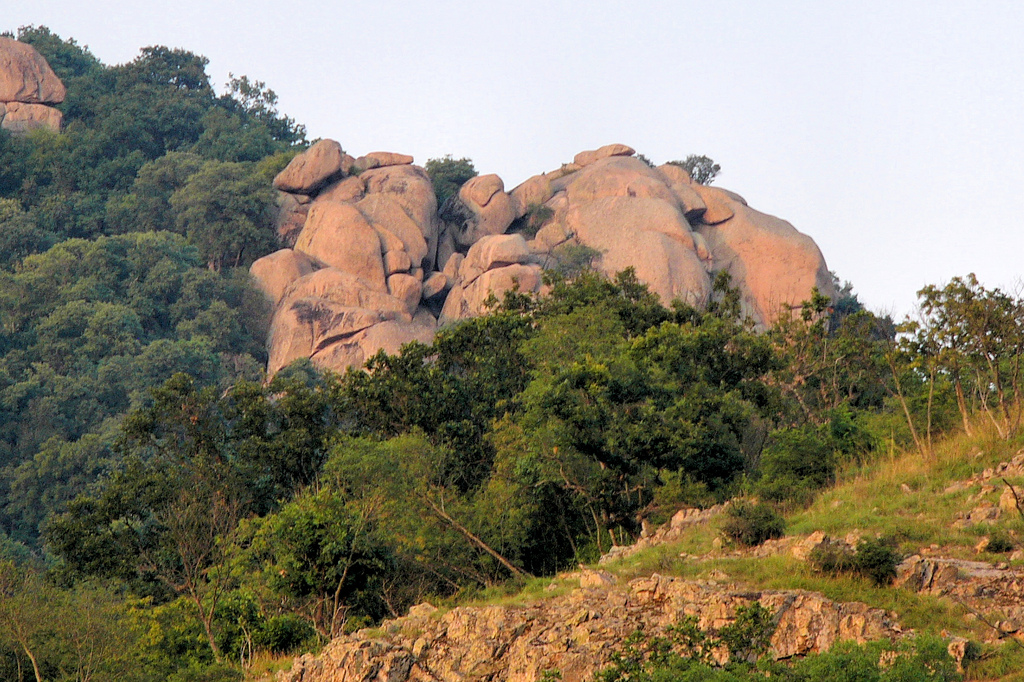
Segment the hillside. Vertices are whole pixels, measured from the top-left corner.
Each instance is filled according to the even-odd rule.
[[[1024,411],[1024,298],[966,277],[921,289],[919,315],[899,322],[869,311],[828,268],[813,240],[713,183],[719,166],[699,154],[657,165],[621,143],[590,150],[507,191],[497,174],[479,175],[470,158],[414,159],[388,151],[349,156],[335,140],[306,141],[303,127],[277,110],[273,90],[242,75],[216,90],[202,55],[153,45],[125,64],[105,66],[85,48],[42,27],[25,27],[0,44],[0,679],[216,682],[257,678],[301,655],[292,679],[336,674],[331,661],[361,659],[368,679],[408,675],[521,680],[820,679],[959,679],[958,658],[970,679],[998,678],[1018,663],[1020,532],[1003,477],[1016,486]]]
[[[1008,535],[1018,543],[1024,529],[1024,515],[1011,492],[1024,484],[1024,450],[1016,451],[1022,443],[959,436],[942,443],[931,460],[915,452],[847,471],[808,508],[787,515],[787,535],[754,548],[739,547],[722,533],[726,509],[684,510],[634,545],[617,547],[595,566],[559,575],[552,581],[534,581],[521,593],[437,609],[428,603],[413,608],[408,616],[336,640],[319,655],[300,658],[279,680],[329,682],[346,679],[458,679],[549,680],[554,670],[566,681],[587,680],[614,661],[631,635],[642,631],[647,640],[666,635],[681,618],[694,617],[701,630],[714,631],[732,623],[740,607],[758,602],[774,616],[767,655],[779,661],[830,650],[841,640],[898,647],[936,636],[971,680],[1024,679],[1024,552],[994,545],[993,540]],[[876,585],[866,576],[832,574],[823,569],[815,549],[853,550],[861,538],[890,537],[900,558],[892,586]],[[729,655],[720,649],[713,654],[721,664]],[[848,679],[835,672],[830,679]]]

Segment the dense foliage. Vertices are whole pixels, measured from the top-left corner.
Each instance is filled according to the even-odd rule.
[[[1020,430],[1024,304],[1016,296],[983,287],[972,277],[923,290],[920,317],[899,327],[862,309],[847,283],[833,302],[819,293],[766,333],[755,333],[727,276],[718,277],[707,309],[663,304],[628,270],[609,280],[587,268],[594,254],[581,251],[574,266],[548,275],[550,293],[541,299],[511,293],[488,315],[440,330],[432,345],[412,344],[340,376],[318,373],[306,360],[264,382],[266,303],[250,286],[243,267],[275,246],[269,179],[303,143],[303,128],[277,113],[273,91],[243,75],[217,96],[205,72],[206,59],[182,50],[150,46],[128,64],[106,67],[85,49],[42,28],[26,28],[18,37],[37,46],[68,85],[65,131],[0,139],[0,678],[145,680],[234,679],[256,653],[309,649],[346,630],[400,614],[418,600],[467,594],[529,575],[549,575],[637,538],[648,523],[665,521],[681,505],[704,506],[739,496],[757,496],[761,503],[737,502],[728,534],[739,544],[755,544],[784,532],[778,508],[806,505],[845,463],[867,460],[881,442],[930,452],[932,437],[983,414],[1005,438]],[[714,669],[701,655],[672,660],[669,673],[648,669],[650,650],[640,648],[636,670],[605,679],[748,679],[762,675],[748,664],[763,652],[765,615],[753,612],[714,635],[739,667]],[[848,665],[864,668],[864,679],[896,679],[861,651],[843,650],[771,674],[801,680]],[[896,554],[884,543],[868,543],[856,564],[844,556],[823,559],[822,569],[888,581]],[[448,156],[427,163],[441,202],[476,173],[471,161]],[[944,679],[946,662],[927,657],[903,679]],[[719,167],[704,156],[683,161],[699,182],[711,182]],[[690,629],[686,647],[712,646]]]

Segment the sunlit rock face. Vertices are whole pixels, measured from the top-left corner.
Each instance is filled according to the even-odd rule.
[[[0,37],[0,128],[14,134],[23,134],[38,129],[47,129],[59,133],[63,115],[51,105],[62,103],[66,94],[65,86],[53,71],[47,62],[32,46],[7,37]]]
[[[279,236],[285,248],[254,262],[251,272],[276,308],[269,343],[271,374],[298,358],[309,358],[319,366],[336,371],[360,365],[380,349],[393,353],[410,341],[429,343],[438,326],[487,313],[489,303],[508,292],[543,293],[543,270],[588,265],[610,276],[628,267],[667,305],[676,299],[700,308],[711,298],[713,277],[724,270],[740,293],[742,310],[761,329],[810,297],[813,287],[834,296],[831,275],[815,242],[788,223],[750,208],[742,197],[730,191],[698,184],[679,166],[651,167],[626,145],[614,144],[580,153],[559,169],[532,177],[508,192],[498,175],[475,176],[439,208],[429,176],[409,155],[375,151],[353,159],[334,140],[322,140],[292,161],[273,181],[279,194]]]

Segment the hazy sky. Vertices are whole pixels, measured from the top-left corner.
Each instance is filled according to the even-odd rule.
[[[754,208],[785,218],[817,241],[828,263],[874,310],[909,312],[920,287],[974,271],[986,286],[1014,287],[1021,277],[1024,252],[1024,2],[889,1],[883,2],[578,1],[470,2],[444,0],[393,2],[221,1],[135,2],[63,0],[1,1],[0,30],[41,24],[86,46],[107,65],[129,61],[148,44],[181,47],[206,56],[214,82],[222,86],[230,72],[264,81],[280,95],[279,109],[307,126],[310,137],[332,137],[356,155],[379,149],[413,154],[418,164],[445,153],[472,158],[481,173],[499,173],[509,189],[531,175],[555,168],[579,151],[615,142],[627,143],[658,163],[695,153],[711,155],[724,168],[716,184],[741,193]]]

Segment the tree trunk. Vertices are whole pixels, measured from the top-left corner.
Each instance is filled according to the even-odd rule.
[[[460,524],[428,498],[424,496],[422,498],[434,512],[437,515],[470,541],[482,549],[497,560],[502,565],[516,576],[522,576],[531,577],[529,574],[515,566],[507,559],[466,528]]]

